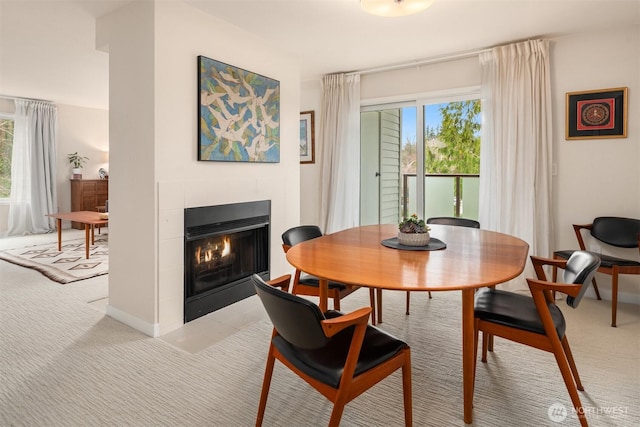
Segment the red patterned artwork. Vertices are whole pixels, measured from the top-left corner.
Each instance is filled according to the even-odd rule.
[[[577,104],[578,113],[577,130],[588,130],[613,129],[615,125],[614,119],[615,115],[615,101],[612,97],[605,99],[578,101]]]
[[[565,139],[569,140],[576,139],[590,139],[599,138],[603,139],[614,138],[627,138],[627,103],[628,87],[615,88],[566,93],[566,130]]]

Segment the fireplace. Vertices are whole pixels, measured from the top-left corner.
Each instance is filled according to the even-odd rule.
[[[185,235],[184,318],[185,323],[253,295],[255,291],[249,276],[256,273],[265,279],[269,279],[270,217],[270,201],[252,202],[192,208],[185,209]]]

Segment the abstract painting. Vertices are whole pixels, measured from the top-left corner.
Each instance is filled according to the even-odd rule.
[[[280,162],[280,86],[279,81],[202,56],[198,56],[198,89],[199,93],[198,112],[198,160],[203,161],[260,162],[276,163]]]

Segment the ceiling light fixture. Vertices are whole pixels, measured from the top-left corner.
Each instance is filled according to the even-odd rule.
[[[436,0],[360,0],[361,7],[367,12],[374,15],[388,17],[406,16],[420,12],[428,8]]]

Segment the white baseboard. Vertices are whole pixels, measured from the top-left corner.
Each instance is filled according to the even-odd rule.
[[[110,305],[107,305],[106,310],[106,314],[111,317],[151,337],[156,337],[160,336],[160,328],[158,323],[152,324],[142,320]]]

